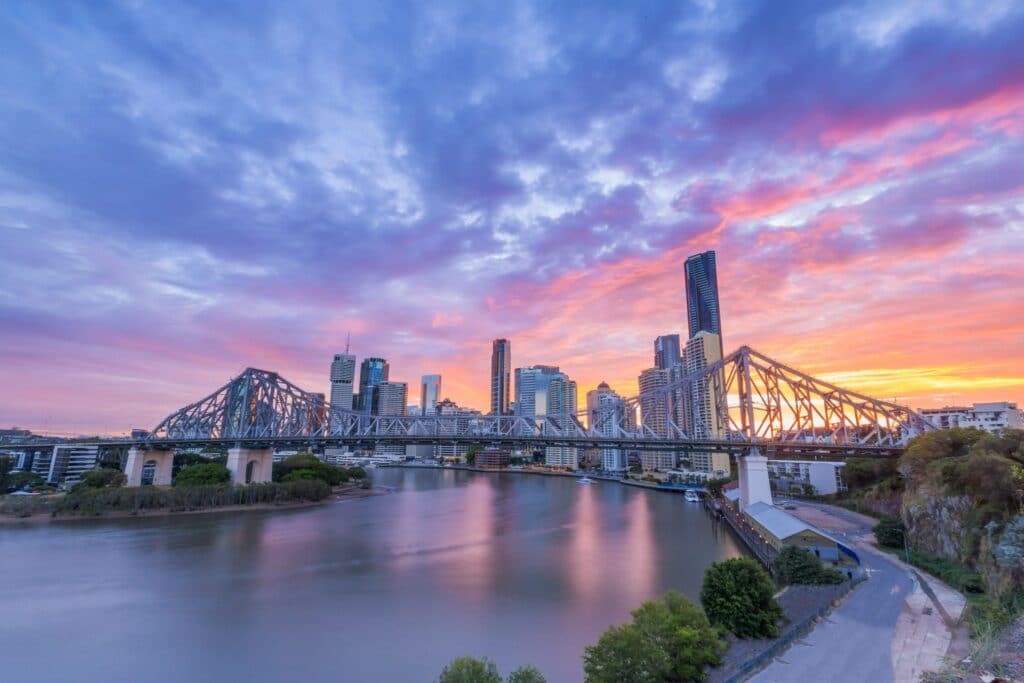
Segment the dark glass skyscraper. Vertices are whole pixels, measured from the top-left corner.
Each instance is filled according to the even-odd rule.
[[[367,357],[362,361],[360,375],[360,390],[358,396],[358,404],[357,409],[362,412],[370,413],[375,403],[375,398],[376,385],[389,380],[389,365],[385,359],[381,358]]]
[[[708,251],[688,257],[685,263],[685,283],[689,332],[689,338],[693,338],[699,331],[706,331],[721,336],[721,328],[715,251]]]
[[[506,339],[495,339],[492,345],[491,374],[491,396],[490,415],[505,415],[510,413],[511,348],[510,341]]]
[[[654,343],[655,357],[655,367],[661,369],[669,369],[682,362],[680,339],[678,334],[663,335],[656,338]]]

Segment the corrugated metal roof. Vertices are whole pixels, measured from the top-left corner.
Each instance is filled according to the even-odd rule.
[[[817,528],[805,522],[783,510],[763,502],[759,502],[750,505],[743,510],[748,515],[777,538],[782,540],[806,530],[810,530],[839,544],[839,541]]]

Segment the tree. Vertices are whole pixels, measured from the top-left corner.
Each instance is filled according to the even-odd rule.
[[[524,665],[511,672],[506,679],[506,683],[547,683],[547,680],[535,666],[531,665]]]
[[[20,490],[28,486],[34,486],[41,485],[45,482],[42,477],[31,472],[25,471],[15,471],[7,475],[7,490]]]
[[[347,469],[347,473],[350,478],[355,479],[366,479],[368,475],[364,468],[357,466],[353,466],[348,468]]]
[[[712,497],[721,497],[723,487],[732,480],[728,478],[709,479],[705,484],[706,489]]]
[[[877,543],[881,546],[895,548],[903,548],[906,529],[901,518],[889,516],[882,519],[873,529]]]
[[[775,560],[774,565],[776,576],[781,583],[786,585],[795,584],[835,584],[842,583],[846,578],[842,573],[830,568],[825,568],[817,557],[807,549],[797,546],[786,546]]]
[[[224,464],[208,462],[188,466],[181,470],[173,482],[174,486],[188,487],[217,485],[230,481],[230,472]]]
[[[713,563],[705,573],[701,593],[701,602],[708,617],[712,623],[726,629],[741,638],[775,637],[778,633],[778,621],[784,614],[773,596],[774,587],[771,577],[758,562],[750,558],[734,558]]]
[[[291,456],[273,465],[272,476],[273,481],[286,481],[285,477],[298,470],[308,470],[314,472],[316,478],[322,480],[332,487],[349,480],[349,474],[341,468],[336,467],[320,460],[311,453],[305,452]],[[294,481],[294,477],[287,481]]]
[[[72,492],[83,491],[81,490],[123,486],[126,481],[125,475],[118,469],[108,468],[104,467],[86,472],[82,477],[79,483],[75,484],[72,488]]]
[[[466,463],[470,465],[474,465],[476,456],[483,448],[483,446],[479,444],[470,444],[467,449],[467,453],[465,457]]]
[[[486,658],[479,659],[469,656],[463,656],[455,659],[443,669],[437,683],[502,683],[502,679],[493,661]]]
[[[8,477],[14,466],[14,459],[6,456],[0,456],[0,493],[6,492],[8,488]]]
[[[588,683],[619,683],[623,681],[634,683],[658,683],[705,680],[704,667],[719,665],[726,645],[702,611],[679,593],[670,592],[658,600],[645,602],[632,613],[632,622],[612,627],[605,631],[595,645],[586,647],[583,656],[585,677]]]

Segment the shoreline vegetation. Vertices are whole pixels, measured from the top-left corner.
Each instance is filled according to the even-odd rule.
[[[116,468],[102,468],[90,471],[68,493],[25,496],[6,496],[0,499],[0,523],[30,520],[64,521],[77,519],[122,518],[217,511],[262,510],[305,507],[387,492],[372,487],[372,482],[363,467],[343,468],[324,463],[310,453],[300,453],[273,464],[272,481],[242,485],[233,485],[223,456],[215,453],[208,456],[187,453],[175,457],[176,472],[171,486],[125,487],[125,475]]]

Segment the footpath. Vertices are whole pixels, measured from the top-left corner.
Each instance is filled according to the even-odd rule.
[[[862,556],[869,576],[868,586],[875,585],[862,596],[853,596],[830,615],[831,621],[850,620],[844,627],[852,637],[827,637],[828,646],[842,650],[859,641],[857,631],[868,628],[877,632],[873,639],[876,643],[888,641],[889,667],[885,667],[893,681],[900,683],[916,683],[924,672],[941,670],[952,645],[956,644],[966,600],[960,593],[937,579],[917,571],[892,554],[877,549],[871,529],[876,520],[847,510],[795,500],[796,508],[792,513],[803,520],[845,540],[865,552]],[[840,669],[829,673],[832,680],[857,680],[854,671]],[[872,597],[873,613],[868,613],[855,597],[866,597],[869,592]],[[755,681],[797,680],[786,676],[763,677],[759,675]],[[814,633],[830,624],[821,624],[806,640],[813,647]],[[846,659],[843,652],[832,652],[838,662]]]

